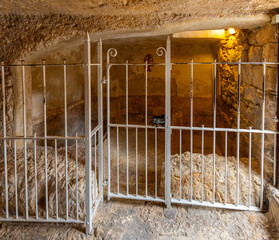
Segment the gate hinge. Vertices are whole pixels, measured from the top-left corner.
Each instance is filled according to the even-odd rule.
[[[104,180],[103,181],[103,186],[107,186],[108,184],[108,180],[106,179]]]

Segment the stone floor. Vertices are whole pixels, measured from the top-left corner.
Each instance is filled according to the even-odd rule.
[[[176,239],[196,239],[225,239],[229,240],[242,239],[279,239],[278,231],[270,225],[268,213],[233,211],[209,208],[184,206],[175,206],[170,210],[165,209],[163,205],[151,203],[124,201],[111,201],[101,205],[95,219],[95,225],[94,234],[87,239],[120,239],[124,240],[137,239],[169,239],[167,240]],[[86,239],[83,227],[75,225],[55,224],[2,223],[0,230],[0,239],[62,239],[72,240],[77,239]]]

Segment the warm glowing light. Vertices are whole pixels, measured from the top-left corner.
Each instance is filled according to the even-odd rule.
[[[228,29],[230,34],[232,35],[236,33],[234,28],[230,28]]]
[[[193,31],[189,31],[174,33],[173,36],[175,38],[199,38],[224,39],[225,37],[225,30],[223,29],[219,29],[221,30],[209,30]]]

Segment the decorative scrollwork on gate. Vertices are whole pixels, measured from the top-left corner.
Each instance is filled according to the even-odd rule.
[[[117,55],[117,50],[114,48],[110,48],[109,50],[108,48],[107,55],[107,61],[108,65],[110,61],[110,57],[116,57]]]
[[[156,54],[159,56],[164,56],[162,55],[166,54],[166,49],[164,47],[160,47],[156,50]]]

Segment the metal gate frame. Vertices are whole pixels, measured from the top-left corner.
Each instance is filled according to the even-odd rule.
[[[23,60],[20,65],[15,64],[11,65],[6,65],[2,62],[1,66],[3,109],[3,134],[0,138],[3,142],[5,179],[5,216],[0,216],[0,221],[33,222],[79,223],[85,224],[87,235],[92,233],[93,229],[93,219],[100,203],[103,199],[103,128],[102,77],[102,43],[101,38],[97,44],[97,63],[91,63],[91,44],[88,32],[84,44],[84,63],[66,63],[65,59],[62,64],[46,64],[44,60],[39,64],[25,64]],[[84,70],[85,118],[85,136],[79,136],[76,132],[76,136],[68,136],[67,131],[67,66],[83,66]],[[46,67],[59,66],[60,65],[63,71],[64,89],[64,115],[65,136],[47,136],[46,89]],[[50,217],[48,213],[48,167],[44,168],[45,174],[45,218],[38,215],[37,181],[36,154],[36,145],[38,140],[43,140],[44,144],[44,152],[45,166],[47,166],[47,141],[51,140],[55,141],[55,166],[56,188],[55,196],[56,212],[56,216]],[[44,136],[37,136],[36,133],[32,136],[27,134],[26,117],[26,92],[25,67],[37,67],[42,68],[43,76],[43,94]],[[23,136],[7,136],[6,125],[6,106],[5,83],[5,68],[11,68],[14,67],[21,67],[22,98],[23,112]],[[17,166],[16,151],[14,155],[15,166],[15,196],[16,216],[9,215],[9,208],[7,152],[7,141],[13,143],[15,151],[16,149],[16,140],[22,140],[24,143],[24,162],[25,184],[25,214],[21,215],[18,210],[17,185]],[[76,219],[69,218],[68,199],[68,156],[67,152],[69,140],[75,140],[76,146]],[[58,211],[58,191],[62,190],[57,188],[57,140],[65,141],[65,156],[66,200],[65,204],[66,208],[66,216],[59,216]],[[77,141],[85,141],[85,176],[86,190],[85,194],[86,216],[84,220],[79,219],[78,208],[78,161],[77,156],[78,146]],[[35,170],[36,216],[29,216],[28,205],[29,198],[28,193],[27,167],[27,141],[32,142],[34,147]],[[91,124],[91,67],[97,67],[97,85],[98,117],[98,124],[93,130]],[[95,182],[95,186],[92,186],[92,141],[93,137],[95,146]],[[98,154],[96,150],[97,135],[98,137]],[[96,167],[97,163],[97,153],[98,155],[98,168]]]
[[[107,120],[108,142],[108,199],[113,198],[119,198],[140,200],[161,202],[165,202],[166,206],[170,209],[171,203],[223,208],[227,209],[263,211],[264,185],[264,148],[265,134],[270,134],[274,136],[274,149],[273,184],[275,184],[276,178],[276,143],[277,131],[265,130],[265,91],[266,69],[266,65],[279,65],[279,62],[266,62],[265,58],[262,62],[242,62],[240,58],[238,62],[217,62],[217,59],[213,62],[195,62],[175,63],[171,63],[171,43],[169,35],[166,42],[166,48],[161,47],[156,50],[158,56],[163,56],[165,53],[165,63],[127,63],[110,63],[110,57],[117,57],[117,50],[111,47],[107,52]],[[127,148],[127,194],[115,193],[111,192],[110,159],[110,127],[117,127],[117,140],[119,127],[126,128],[126,135],[128,138],[128,128],[135,128],[137,133],[138,128],[144,128],[146,137],[145,146],[147,150],[147,129],[154,128],[156,133],[156,127],[147,125],[147,99],[145,105],[145,125],[132,125],[128,123],[128,66],[137,66],[141,65],[147,67],[149,65],[153,66],[158,65],[165,65],[165,127],[158,127],[166,130],[165,131],[165,199],[148,196],[147,191],[145,197],[143,196],[129,194],[128,185],[128,143]],[[216,132],[225,132],[225,157],[227,165],[227,140],[229,132],[237,133],[237,161],[236,204],[228,204],[226,199],[224,203],[215,201],[215,158]],[[251,64],[263,66],[263,89],[262,125],[262,129],[240,129],[240,97],[241,75],[241,66]],[[203,137],[205,131],[213,133],[213,200],[212,202],[203,201],[203,191],[202,194],[202,201],[192,200],[193,192],[192,156],[193,150],[193,131],[201,131]],[[238,66],[238,96],[237,119],[237,128],[216,128],[216,94],[217,66],[225,64]],[[171,189],[171,135],[173,129],[180,131],[180,146],[181,144],[181,135],[182,131],[190,131],[190,136],[191,146],[190,150],[191,172],[191,181],[190,185],[191,191],[191,200],[182,199],[181,194],[181,168],[180,171],[180,199],[172,198]],[[194,65],[211,65],[214,69],[214,94],[213,127],[193,127],[193,93]],[[171,70],[174,65],[190,65],[191,69],[191,115],[190,126],[171,126]],[[116,124],[110,123],[110,68],[113,66],[126,66],[126,124]],[[261,183],[260,206],[251,206],[251,141],[253,133],[261,134]],[[249,133],[249,203],[246,205],[239,205],[239,163],[240,133]],[[147,70],[146,72],[145,95],[147,97]],[[226,169],[226,190],[227,192],[227,167]],[[203,188],[203,180],[204,176],[202,171],[202,190]],[[204,146],[204,140],[202,137],[202,149]],[[117,178],[117,184],[119,184],[119,172]],[[181,162],[181,145],[180,147],[180,164]],[[202,150],[202,167],[203,163],[203,148]],[[224,196],[228,195],[226,191]]]
[[[270,134],[274,136],[274,145],[276,145],[277,132],[273,131],[265,130],[265,91],[266,65],[279,65],[275,62],[241,62],[243,61],[227,63],[222,62],[196,63],[193,60],[189,63],[171,63],[171,44],[170,37],[167,37],[166,48],[160,47],[156,51],[159,57],[165,55],[165,63],[110,63],[110,57],[117,57],[117,50],[111,47],[107,52],[107,120],[108,142],[108,199],[113,198],[123,198],[149,201],[164,202],[168,208],[174,203],[233,209],[242,210],[263,210],[264,171],[264,148],[265,134]],[[87,33],[87,38],[84,43],[84,63],[67,64],[65,60],[62,64],[46,64],[44,60],[41,64],[26,64],[23,62],[19,65],[1,65],[3,108],[3,134],[0,138],[3,142],[4,158],[5,180],[5,194],[6,216],[0,216],[0,221],[45,222],[85,223],[87,235],[93,232],[93,218],[103,197],[103,134],[102,69],[103,65],[102,60],[102,43],[101,38],[98,43],[97,63],[91,63],[91,47],[89,35]],[[232,132],[237,133],[237,187],[236,204],[217,203],[213,197],[213,202],[197,201],[192,199],[193,185],[192,166],[191,169],[191,200],[173,198],[171,194],[171,137],[172,129],[180,130],[180,143],[181,141],[181,132],[186,130],[191,132],[191,167],[192,165],[193,131],[201,131],[203,136],[205,130],[213,133],[213,151],[214,157],[213,172],[215,172],[215,150],[216,132],[224,132],[226,137],[226,149],[227,147],[227,133]],[[67,215],[65,219],[57,214],[54,218],[48,216],[48,175],[47,168],[45,169],[46,181],[45,179],[46,193],[46,218],[39,217],[37,211],[38,206],[36,204],[36,216],[29,216],[28,211],[27,159],[27,141],[33,142],[35,149],[37,140],[43,140],[45,149],[45,162],[47,165],[47,140],[53,140],[57,143],[57,140],[65,140],[65,149],[67,149],[67,140],[81,140],[85,141],[86,147],[85,165],[86,175],[86,219],[82,220],[68,218],[68,202],[66,202]],[[156,137],[157,129],[165,129],[165,198],[154,197],[148,196],[146,189],[146,196],[134,195],[129,194],[129,188],[126,195],[111,192],[110,157],[110,127],[124,127],[128,133],[128,128],[135,128],[137,133],[138,128],[145,129],[146,146],[147,144],[147,129],[154,129]],[[139,66],[145,66],[146,72],[145,85],[146,98],[145,105],[145,125],[132,125],[128,123],[128,104],[126,106],[126,124],[118,124],[110,123],[110,67],[117,65],[126,66],[126,103],[128,103],[128,65]],[[239,151],[240,133],[249,133],[249,179],[251,183],[251,139],[252,133],[261,134],[261,187],[260,206],[251,206],[251,201],[247,206],[239,204]],[[246,64],[263,65],[263,96],[262,125],[262,129],[240,129],[240,100],[241,66]],[[216,128],[216,72],[217,66],[223,64],[238,65],[238,107],[237,128]],[[206,127],[193,127],[193,95],[194,65],[204,64],[213,65],[214,69],[214,123],[212,128]],[[46,66],[59,66],[63,67],[64,79],[65,136],[47,136],[46,107]],[[14,142],[21,139],[24,143],[25,181],[25,215],[19,216],[18,211],[14,217],[9,215],[9,208],[7,166],[7,141]],[[66,90],[67,78],[67,66],[79,65],[84,67],[85,111],[85,136],[67,136],[67,94]],[[43,72],[44,106],[44,136],[28,136],[26,125],[25,68],[26,66],[35,67],[41,67]],[[191,124],[189,127],[171,126],[171,74],[172,66],[182,64],[191,66]],[[6,127],[6,106],[5,83],[5,68],[10,68],[13,67],[21,67],[22,72],[23,116],[23,136],[7,136]],[[147,65],[158,65],[165,66],[165,127],[156,127],[147,125]],[[98,107],[98,124],[93,130],[91,124],[91,66],[97,67]],[[97,171],[96,166],[97,164],[96,141],[98,135],[98,184],[96,175],[96,185],[92,187],[92,138],[94,138],[95,148],[95,174]],[[274,161],[274,184],[276,179],[276,161]],[[215,174],[213,174],[213,191],[215,194]],[[274,159],[276,159],[276,147],[274,147]],[[249,184],[249,192],[251,196],[251,184]],[[129,182],[129,178],[127,174],[127,183]],[[128,149],[127,151],[127,163],[128,161]],[[66,186],[66,196],[67,194],[67,184]],[[16,197],[16,207],[18,203]],[[54,149],[57,150],[57,144]]]

